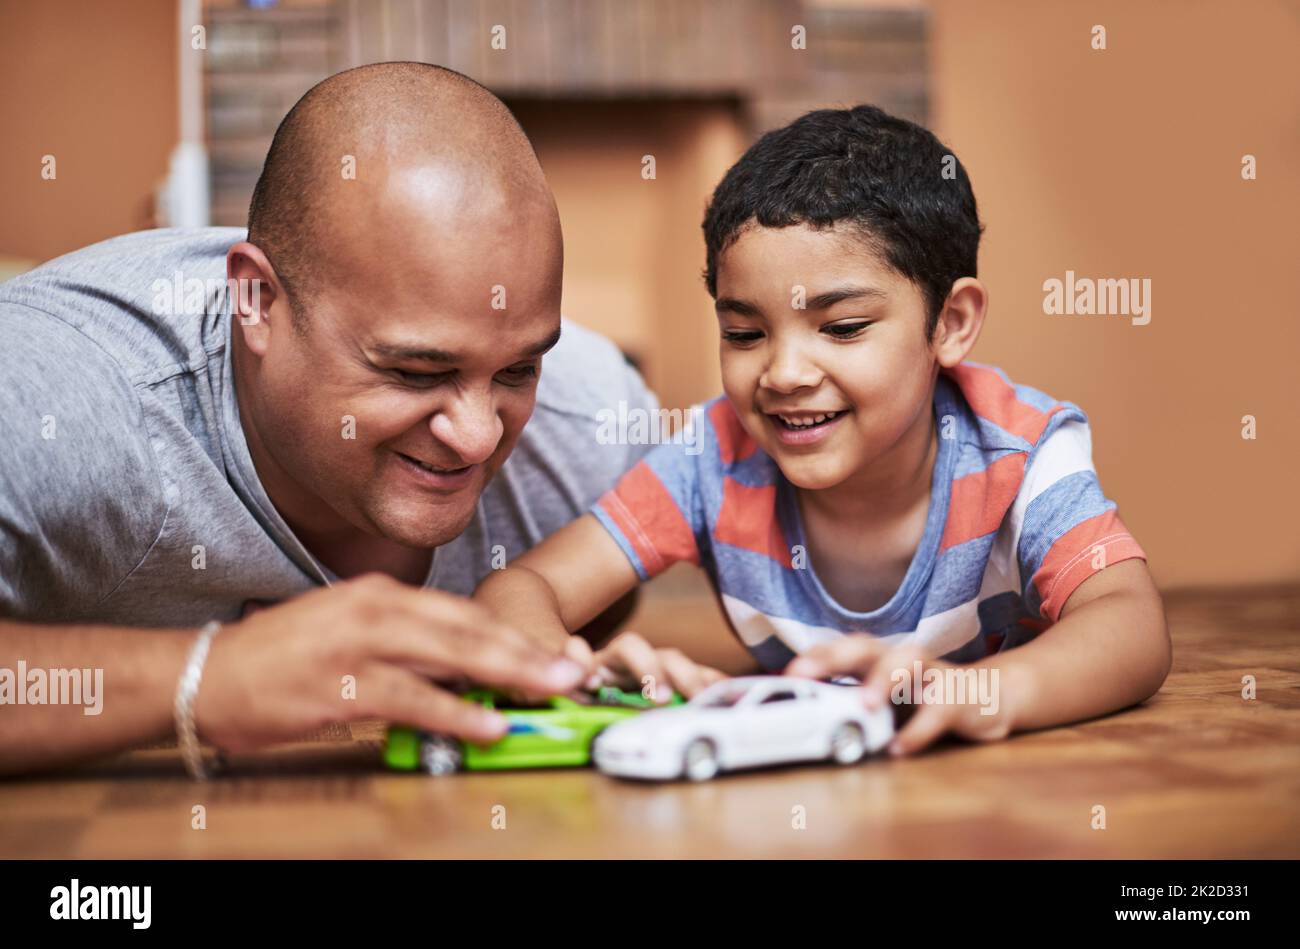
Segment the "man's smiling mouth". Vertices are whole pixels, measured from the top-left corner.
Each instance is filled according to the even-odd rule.
[[[451,467],[436,466],[401,452],[394,452],[404,468],[417,484],[436,493],[447,493],[460,491],[474,483],[481,465],[476,464],[467,466]]]
[[[446,467],[436,466],[425,462],[417,458],[398,452],[401,457],[425,470],[435,474],[444,475],[456,475],[466,471],[473,466]]]

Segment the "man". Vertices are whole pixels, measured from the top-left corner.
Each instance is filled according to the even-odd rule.
[[[192,712],[199,736],[229,751],[293,737],[332,721],[378,716],[483,741],[501,734],[501,717],[461,702],[429,680],[470,679],[544,694],[571,689],[589,670],[559,658],[462,598],[482,577],[581,512],[641,456],[638,448],[596,444],[596,412],[619,401],[652,408],[654,399],[608,341],[560,321],[562,241],[556,208],[532,148],[506,107],[486,90],[457,73],[424,64],[387,63],[342,72],[308,91],[278,128],[252,201],[249,230],[159,231],[122,237],[70,254],[0,288],[0,669],[103,669],[103,715],[86,715],[84,707],[20,704],[0,686],[0,770],[21,771],[118,749],[171,732],[178,676],[191,665],[197,627],[219,619]]]

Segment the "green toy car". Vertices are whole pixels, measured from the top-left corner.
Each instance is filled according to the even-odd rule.
[[[404,726],[389,727],[383,757],[388,768],[407,771],[422,770],[432,775],[445,775],[461,770],[489,770],[588,765],[593,740],[604,728],[655,705],[642,695],[607,686],[597,691],[588,703],[557,695],[534,706],[521,705],[496,691],[478,690],[467,693],[464,698],[500,712],[510,721],[507,734],[491,745],[480,745]],[[669,704],[682,704],[682,697],[675,695]]]

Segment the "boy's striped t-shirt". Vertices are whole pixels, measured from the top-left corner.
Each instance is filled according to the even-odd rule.
[[[941,372],[933,396],[938,443],[929,510],[922,539],[899,589],[880,609],[862,613],[843,608],[822,586],[810,561],[794,490],[774,462],[744,430],[729,401],[722,396],[702,407],[703,437],[690,440],[702,449],[692,455],[682,443],[660,444],[601,498],[592,511],[618,543],[643,581],[681,560],[695,562],[708,574],[732,628],[765,670],[780,670],[797,652],[847,633],[862,633],[919,646],[929,655],[966,662],[1024,643],[1055,621],[1077,585],[1110,563],[1146,556],[1101,490],[1091,459],[1091,437],[1086,417],[1079,407],[1010,381],[1000,369],[972,363]]]

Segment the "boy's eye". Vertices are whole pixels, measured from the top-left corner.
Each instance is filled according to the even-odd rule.
[[[762,333],[758,331],[748,330],[724,330],[721,337],[727,342],[737,344],[742,344],[754,342],[762,337]]]
[[[859,334],[870,325],[870,321],[858,321],[850,323],[841,323],[833,324],[823,327],[823,331],[834,338],[843,339],[853,338]]]

